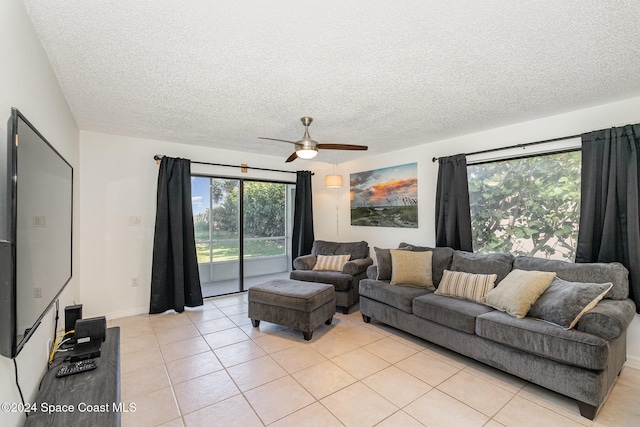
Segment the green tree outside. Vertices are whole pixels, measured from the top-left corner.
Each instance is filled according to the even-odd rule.
[[[258,182],[250,181],[245,183],[244,194],[244,208],[245,212],[244,225],[244,231],[245,237],[262,237],[285,236],[285,221],[286,211],[285,207],[286,191],[286,185],[263,182]]]
[[[467,166],[473,234],[473,249],[478,252],[499,252],[548,258],[573,260],[575,256],[580,206],[581,152],[576,151],[563,153],[487,163]]]
[[[198,258],[199,262],[209,262],[209,240],[215,241],[213,249],[213,261],[233,259],[239,257],[238,238],[238,201],[239,195],[238,180],[213,179],[211,186],[211,196],[214,206],[212,210],[208,208],[200,214],[194,215],[194,226],[196,237]],[[251,181],[244,181],[244,239],[271,237],[281,237],[285,236],[286,216],[286,184]],[[284,238],[278,239],[252,240],[245,240],[245,257],[254,257],[275,255],[285,253]],[[209,235],[211,229],[211,240]]]

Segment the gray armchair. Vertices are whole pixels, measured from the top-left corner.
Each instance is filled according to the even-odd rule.
[[[290,275],[290,279],[302,281],[331,284],[335,287],[336,306],[341,307],[344,314],[348,314],[349,308],[359,300],[359,281],[366,277],[366,269],[374,263],[369,254],[369,248],[367,242],[332,242],[316,240],[313,245],[311,254],[298,257],[293,262],[294,270]],[[317,255],[347,255],[351,255],[350,261],[346,263],[341,271],[312,270],[317,260]]]

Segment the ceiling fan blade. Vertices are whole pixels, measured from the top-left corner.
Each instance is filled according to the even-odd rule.
[[[364,151],[369,150],[367,146],[360,145],[346,144],[334,144],[327,143],[323,144],[318,144],[318,149],[322,149],[343,150],[357,150]]]
[[[285,162],[287,162],[285,163],[291,162],[296,159],[298,158],[297,152],[295,152],[290,156],[289,157]]]
[[[272,138],[262,137],[258,137],[258,139],[270,140],[275,141],[285,142],[289,143],[296,144],[297,142],[285,140]]]

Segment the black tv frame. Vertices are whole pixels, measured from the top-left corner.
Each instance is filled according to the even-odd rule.
[[[0,355],[10,358],[15,358],[26,344],[69,282],[72,278],[73,264],[73,167],[44,137],[17,108],[12,108],[8,123],[6,148],[0,150],[0,172],[4,169],[5,173],[0,174]],[[33,325],[27,329],[22,339],[18,343],[17,324],[17,282],[16,271],[17,255],[16,244],[17,240],[18,174],[19,161],[18,156],[18,149],[20,126],[20,121],[27,125],[47,147],[69,167],[71,181],[70,186],[70,236],[69,273],[64,282],[55,285],[59,287],[52,298],[36,319]]]

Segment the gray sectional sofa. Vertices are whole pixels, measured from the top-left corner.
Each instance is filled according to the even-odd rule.
[[[439,295],[428,289],[392,285],[386,280],[379,280],[378,270],[388,275],[390,258],[380,251],[377,265],[370,266],[367,271],[368,278],[359,281],[360,309],[365,323],[374,319],[541,386],[577,400],[581,414],[586,418],[593,419],[626,360],[626,331],[635,313],[635,305],[628,297],[628,270],[619,263],[578,264],[505,254],[480,255],[444,248],[426,248],[401,243],[399,247],[414,251],[432,251],[432,273],[435,286],[439,285],[444,270],[481,274],[498,274],[496,285],[513,269],[557,272],[556,277],[572,282],[613,283],[613,287],[597,305],[581,317],[575,328],[568,330],[541,320],[529,317],[520,319],[482,304],[448,296]]]

